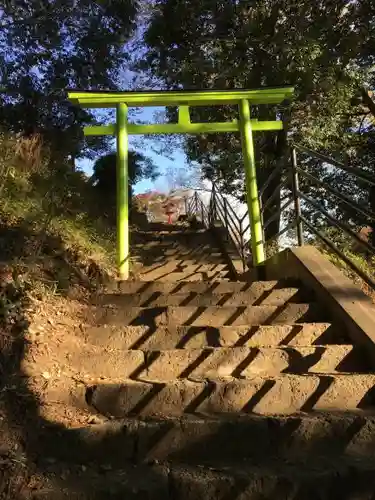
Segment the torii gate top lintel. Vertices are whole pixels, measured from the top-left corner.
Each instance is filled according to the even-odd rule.
[[[237,132],[241,134],[247,198],[250,219],[252,252],[254,266],[259,266],[265,261],[265,255],[255,160],[253,135],[253,131],[281,130],[284,123],[280,120],[266,121],[251,119],[250,105],[276,105],[292,98],[294,91],[293,87],[284,86],[280,87],[264,87],[260,89],[216,90],[138,91],[115,92],[109,91],[68,91],[68,97],[71,102],[85,108],[116,108],[116,123],[112,125],[89,126],[84,128],[84,135],[112,135],[117,137],[117,250],[120,279],[128,279],[129,273],[128,185],[128,136],[134,134],[169,134],[184,133],[188,134],[230,132]],[[148,106],[178,106],[178,123],[152,124],[136,124],[128,122],[128,107],[145,107]],[[189,110],[190,106],[211,106],[223,104],[238,106],[239,118],[229,122],[191,123]]]
[[[240,102],[245,102],[249,105],[258,105],[263,104],[276,105],[291,98],[294,90],[292,87],[265,87],[261,89],[245,90],[214,90],[180,91],[126,91],[122,92],[100,91],[68,91],[68,97],[71,102],[85,108],[114,108],[125,107],[178,106],[178,123],[144,124],[135,124],[127,121],[127,131],[128,135],[161,134],[192,134],[230,132],[240,132],[240,125],[237,120],[225,122],[191,123],[190,118],[190,106],[212,106],[226,104],[240,106]],[[117,135],[117,128],[115,124],[84,127],[85,136],[110,135]],[[250,121],[253,131],[279,130],[283,128],[282,120],[260,121],[254,119]]]
[[[239,104],[240,100],[247,99],[252,105],[267,104],[279,104],[283,101],[292,97],[294,90],[292,86],[281,86],[279,87],[264,87],[259,89],[215,90],[183,90],[161,91],[85,91],[68,90],[68,96],[69,100],[84,107],[95,108],[107,108],[116,107],[117,104],[124,103],[131,107],[160,106],[176,106],[180,105],[197,106],[204,106],[226,104]]]

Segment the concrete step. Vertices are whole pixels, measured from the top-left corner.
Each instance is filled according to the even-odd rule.
[[[85,461],[100,463],[108,459],[118,467],[126,467],[129,463],[160,463],[220,466],[227,465],[241,465],[251,462],[261,465],[269,464],[273,461],[296,463],[316,462],[316,465],[330,462],[348,460],[365,460],[375,468],[375,415],[360,411],[341,414],[332,412],[310,414],[300,413],[288,416],[272,416],[224,414],[219,416],[211,415],[185,415],[181,417],[137,419],[123,419],[66,431],[57,452],[68,459],[72,449],[76,450],[72,459],[79,462]]]
[[[157,462],[124,465],[116,468],[118,457],[115,453],[100,456],[100,447],[92,443],[91,461],[77,460],[81,455],[71,451],[78,445],[76,441],[65,461],[51,466],[58,459],[57,450],[52,450],[46,459],[38,457],[38,462],[45,471],[44,478],[53,478],[53,480],[38,479],[38,485],[33,493],[33,498],[40,500],[167,500],[342,500],[370,500],[375,490],[375,465],[371,460],[341,459],[308,458],[300,463],[276,460],[260,463],[246,462],[242,464],[211,467],[200,464],[194,465]],[[51,439],[50,449],[55,440]]]
[[[78,463],[71,452],[71,460],[67,456],[64,462],[58,462],[52,454],[46,460],[38,454],[38,466],[43,467],[44,474],[28,488],[22,487],[23,499],[29,498],[35,500],[138,500],[142,499],[153,500],[172,500],[173,496],[169,492],[169,468],[165,465],[161,466],[139,465],[128,464],[120,470],[113,470],[109,458],[99,466],[94,466],[89,463]],[[27,493],[32,491],[32,497]]]
[[[68,354],[69,367],[94,378],[99,376],[108,379],[125,379],[129,378],[147,380],[171,381],[178,378],[214,378],[223,377],[250,378],[257,375],[266,376],[273,376],[282,373],[293,373],[297,374],[310,373],[368,372],[366,364],[362,362],[360,350],[356,350],[350,345],[344,345],[332,346],[296,347],[239,347],[192,349],[176,349],[159,351],[121,350],[106,351],[101,348],[88,350],[87,357],[83,347],[80,352],[72,352]]]
[[[110,325],[96,326],[83,326],[78,335],[83,336],[86,342],[110,349],[118,349],[122,350],[129,349],[157,350],[168,349],[196,349],[208,347],[224,347],[241,346],[270,347],[279,345],[298,346],[303,346],[350,343],[342,329],[336,329],[329,323],[302,323],[287,325],[255,325],[251,327],[245,326],[198,327],[186,326],[178,327],[162,326],[150,329],[147,325],[122,327]]]
[[[201,267],[207,266],[209,271],[209,266],[213,267],[214,266],[226,265],[226,263],[222,257],[215,257],[211,260],[209,255],[204,256],[205,258],[204,260],[202,255],[193,256],[189,254],[185,256],[180,254],[174,254],[172,255],[164,255],[160,256],[158,262],[151,262],[148,266],[149,268],[156,267],[163,265],[171,267],[175,266],[176,267],[203,266]]]
[[[223,266],[227,267],[227,263],[221,258],[214,258],[212,259],[208,256],[204,256],[198,255],[194,258],[195,257],[188,256],[188,261],[182,256],[172,256],[170,257],[162,255],[158,256],[152,255],[146,255],[139,257],[133,257],[133,262],[136,262],[145,268],[150,269],[154,267],[162,266],[167,266],[172,267],[173,265],[179,269],[183,266],[195,266],[204,265],[207,269],[205,270],[210,270],[214,269],[214,266]]]
[[[172,238],[168,240],[158,239],[144,241],[132,242],[132,249],[139,250],[149,249],[165,251],[178,250],[183,251],[188,253],[194,251],[204,250],[209,254],[211,250],[215,254],[222,255],[220,248],[211,241],[207,241],[207,239],[202,239],[198,240],[189,236],[182,239]],[[189,245],[190,241],[194,241],[194,245]]]
[[[239,379],[228,377],[217,379],[192,380],[184,379],[164,382],[160,381],[148,381],[125,380],[121,383],[115,381],[110,384],[99,384],[92,387],[87,394],[87,402],[99,413],[108,417],[121,418],[132,415],[181,415],[185,413],[217,413],[230,412],[256,413],[265,415],[278,414],[290,414],[300,411],[324,410],[329,411],[344,411],[367,408],[375,408],[375,374],[348,374],[300,375],[282,374],[274,377],[254,376],[248,379]],[[56,396],[61,399],[61,393]]]
[[[172,283],[176,283],[181,281],[190,282],[209,282],[213,280],[230,281],[230,277],[226,271],[210,273],[205,272],[203,273],[191,273],[181,272],[165,273],[164,275],[156,277],[156,278],[151,275],[142,276],[142,275],[139,276],[142,280],[154,282],[156,280],[160,282]]]
[[[255,375],[270,376],[277,375],[281,373],[323,373],[363,371],[360,354],[355,351],[351,345],[334,346],[261,348],[253,347],[241,347],[194,349],[190,350],[184,349],[157,351],[144,351],[145,357],[143,364],[130,375],[143,379],[153,379],[165,381],[186,377],[193,378],[213,378],[231,376],[241,378],[249,378]],[[119,354],[124,356],[123,366],[125,370],[128,365],[125,361],[126,357],[137,351],[127,351]]]
[[[219,257],[223,257],[221,250],[210,242],[204,241],[194,241],[194,245],[188,245],[190,238],[190,236],[183,241],[174,239],[168,241],[156,240],[151,240],[146,243],[142,242],[132,245],[132,248],[136,250],[152,250],[156,252],[160,252],[172,254],[178,252],[185,253],[188,255],[200,252]]]
[[[176,254],[188,257],[191,255],[197,254],[204,255],[208,257],[217,258],[223,259],[223,255],[219,248],[216,247],[209,244],[199,245],[195,245],[191,248],[184,246],[179,243],[169,244],[157,244],[152,245],[154,251],[161,252],[166,256],[172,256]]]
[[[147,500],[318,500],[371,500],[375,485],[375,466],[371,463],[363,463],[354,459],[337,462],[328,462],[323,460],[299,464],[291,463],[270,462],[266,464],[247,464],[224,467],[191,466],[187,465],[155,463],[149,464],[128,465],[122,469],[114,470],[111,464],[117,459],[113,455],[96,468],[89,463],[85,465],[80,462],[75,468],[69,465],[77,460],[72,452],[71,457],[67,457],[66,462],[53,466],[48,461],[44,464],[48,472],[53,478],[42,491],[35,490],[34,498],[40,500]],[[44,484],[39,480],[38,485]]]
[[[159,265],[163,263],[169,264],[170,262],[187,263],[187,265],[206,264],[220,264],[225,263],[223,256],[209,253],[197,253],[195,254],[190,252],[176,251],[175,250],[163,252],[153,250],[152,252],[144,252],[139,255],[141,262],[145,265],[151,266],[152,265]]]
[[[301,374],[306,373],[368,373],[370,369],[361,350],[350,345],[339,345],[304,347],[220,347],[198,349],[178,349],[145,351],[137,349],[129,350],[111,349],[85,344],[75,351],[69,350],[69,346],[62,345],[60,351],[69,364],[69,369],[92,378],[102,377],[106,379],[131,379],[169,381],[179,378],[216,378],[221,377],[250,378],[255,375],[272,376],[287,373]],[[29,373],[29,366],[24,361],[23,370]]]
[[[155,329],[160,325],[191,326],[210,326],[214,327],[227,326],[246,326],[268,324],[286,324],[324,321],[328,319],[318,304],[289,303],[282,307],[274,306],[216,306],[196,307],[192,306],[176,307],[165,307],[143,308],[138,307],[120,308],[106,306],[94,308],[87,313],[87,322],[96,321],[96,325],[109,324],[138,326],[146,324]]]
[[[140,280],[151,281],[164,281],[175,282],[183,280],[186,281],[203,281],[220,280],[227,277],[229,273],[227,269],[222,269],[219,267],[213,270],[203,270],[199,269],[199,266],[191,266],[183,269],[175,268],[161,268],[154,271],[139,274]]]
[[[288,302],[299,303],[308,301],[308,294],[303,290],[296,288],[284,288],[282,289],[274,289],[260,296],[250,292],[240,292],[221,294],[206,292],[202,294],[198,294],[193,292],[189,293],[159,294],[158,292],[150,293],[148,291],[138,294],[104,294],[96,297],[95,304],[106,305],[115,305],[121,307],[152,307],[175,306],[241,306],[260,305],[281,306]]]
[[[132,239],[134,244],[153,242],[158,242],[163,244],[167,244],[180,242],[182,244],[190,244],[190,245],[194,243],[199,244],[213,244],[214,247],[216,247],[211,235],[206,231],[198,232],[197,231],[185,231],[155,232],[145,233],[137,233]]]
[[[194,500],[198,499],[213,500],[277,500],[281,499],[290,500],[335,500],[343,499],[352,500],[369,498],[375,487],[374,466],[359,464],[353,460],[351,463],[337,464],[332,463],[318,466],[317,461],[313,464],[281,464],[277,462],[260,466],[256,463],[247,465],[215,469],[200,467],[190,467],[172,468],[170,475],[170,483],[172,491],[172,498],[178,500]]]
[[[122,281],[118,283],[116,288],[123,294],[133,294],[146,292],[151,294],[155,293],[162,294],[176,294],[174,293],[185,294],[194,293],[199,294],[210,293],[221,294],[246,292],[254,296],[255,300],[271,292],[275,289],[281,289],[285,287],[296,287],[298,283],[284,280],[272,281],[242,282],[224,282],[220,281],[204,282],[204,281],[197,283],[180,281],[179,283],[168,282],[168,283],[161,282],[137,281]]]
[[[188,227],[173,224],[169,225],[161,223],[150,223],[150,227],[145,230],[137,230],[136,234],[157,235],[181,234],[190,234],[198,236],[199,235],[205,235],[210,234],[208,230],[204,228],[197,228],[193,229],[188,226]]]
[[[193,248],[170,245],[162,247],[157,245],[147,246],[143,245],[138,248],[133,249],[132,255],[138,255],[152,264],[152,259],[168,259],[201,260],[204,262],[222,262],[224,259],[222,253],[215,249],[203,247],[193,247]]]
[[[163,253],[168,252],[172,253],[175,252],[181,252],[189,254],[193,254],[206,253],[207,255],[211,253],[218,256],[222,256],[222,253],[219,247],[206,240],[198,240],[193,237],[188,236],[183,238],[175,238],[167,240],[160,239],[141,241],[135,244],[132,244],[132,252],[139,252],[143,253],[147,251],[159,253],[159,252]]]
[[[211,272],[211,273],[227,269],[227,264],[222,262],[218,263],[204,262],[195,262],[191,260],[186,261],[182,259],[175,259],[173,260],[160,262],[154,264],[150,266],[145,266],[144,271],[142,271],[142,275],[143,275],[153,272],[155,275],[158,271],[161,275],[167,271],[172,272],[185,272],[189,273],[198,272]]]

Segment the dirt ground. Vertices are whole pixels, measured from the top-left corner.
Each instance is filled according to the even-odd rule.
[[[81,286],[72,286],[66,296],[57,294],[39,295],[32,290],[13,304],[5,299],[4,288],[10,280],[0,280],[0,298],[4,311],[0,315],[0,500],[14,500],[74,498],[117,498],[116,484],[124,499],[123,488],[124,477],[111,470],[111,466],[101,469],[79,465],[73,456],[77,450],[71,449],[72,461],[68,458],[64,463],[53,459],[54,448],[64,447],[64,430],[88,426],[104,422],[106,418],[89,411],[85,401],[86,389],[96,382],[95,373],[100,373],[100,353],[97,347],[85,342],[83,332],[85,325],[96,325],[95,307],[90,305],[90,291]],[[135,493],[128,498],[149,498]],[[138,485],[136,480],[129,489],[137,491]],[[111,497],[109,481],[116,491]],[[79,395],[75,401],[70,397],[72,392]],[[132,469],[129,473],[123,472],[133,478],[135,473]],[[140,485],[144,483],[141,475]],[[144,474],[152,473],[147,469]]]
[[[72,460],[56,461],[50,451],[54,448],[67,446],[64,442],[64,430],[77,428],[105,422],[106,418],[88,409],[85,403],[86,390],[97,382],[96,373],[100,373],[100,348],[85,342],[83,333],[86,326],[96,324],[96,310],[90,303],[88,294],[77,288],[76,293],[70,293],[68,298],[57,294],[28,300],[20,305],[16,316],[0,329],[0,500],[57,500],[64,498],[98,499],[119,498],[128,500],[151,498],[142,489],[147,474],[151,484],[165,473],[158,469],[158,464],[142,469],[122,471],[134,480],[126,496],[122,489],[123,477],[109,465],[99,467],[80,465],[72,456],[79,450],[71,448]],[[107,492],[110,484],[114,489],[113,495]],[[79,396],[75,401],[71,396],[72,392]],[[167,498],[161,493],[160,498]]]
[[[69,363],[69,356],[73,353],[90,357],[95,349],[84,343],[80,334],[83,321],[90,317],[90,307],[85,300],[74,300],[56,295],[40,300],[32,300],[22,312],[22,324],[29,324],[28,328],[18,328],[16,323],[10,326],[2,328],[0,368],[1,379],[0,392],[0,500],[20,500],[32,498],[47,498],[46,493],[55,491],[53,485],[57,474],[60,478],[76,469],[75,465],[70,469],[68,465],[55,464],[38,452],[38,439],[39,431],[50,426],[59,427],[75,427],[100,422],[99,418],[84,409],[65,404],[63,396],[60,404],[49,405],[49,395],[55,394],[56,398],[68,392],[71,387],[78,386],[82,388],[83,394],[87,384],[92,381],[90,374],[80,371],[79,366]],[[50,498],[59,498],[56,491]]]

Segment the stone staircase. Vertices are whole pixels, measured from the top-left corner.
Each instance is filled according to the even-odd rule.
[[[82,329],[83,343],[78,352],[70,357],[71,366],[91,372],[93,382],[86,387],[84,396],[70,391],[67,398],[72,406],[84,397],[90,413],[103,419],[102,423],[63,431],[62,453],[87,467],[101,467],[107,479],[92,483],[97,495],[89,498],[113,498],[182,500],[309,499],[370,499],[375,489],[375,416],[373,412],[375,376],[366,360],[366,353],[352,343],[342,326],[329,316],[322,303],[299,283],[288,281],[229,282],[227,269],[218,249],[213,246],[208,233],[173,228],[167,232],[145,231],[135,243],[144,264],[137,280],[121,283],[120,288],[97,297]],[[56,441],[46,440],[52,454]]]
[[[199,228],[192,230],[178,226],[170,226],[157,223],[152,223],[149,230],[136,232],[133,237],[133,249],[138,258],[139,265],[132,266],[134,270],[139,269],[138,278],[143,281],[151,282],[156,280],[165,282],[190,281],[198,281],[225,280],[229,279],[229,271],[220,250],[208,235],[205,229]]]

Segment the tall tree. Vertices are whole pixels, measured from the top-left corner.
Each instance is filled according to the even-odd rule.
[[[128,58],[123,46],[134,30],[138,4],[137,0],[102,0],[98,2],[87,0],[56,0],[52,2],[41,0],[14,0],[2,2],[0,13],[0,43],[3,49],[0,59],[0,123],[9,129],[27,136],[36,133],[42,134],[44,139],[56,156],[70,156],[72,160],[79,155],[87,155],[91,147],[101,150],[107,146],[106,140],[96,138],[86,142],[88,148],[83,147],[81,127],[93,122],[93,116],[88,112],[73,106],[67,101],[66,90],[71,87],[83,90],[96,89],[116,89],[118,85],[118,72]]]
[[[255,0],[251,2],[241,2],[230,0],[159,0],[154,3],[154,11],[144,37],[148,50],[142,68],[158,76],[170,88],[214,88],[218,89],[245,88],[291,84],[295,86],[295,98],[288,108],[277,110],[272,106],[253,109],[253,116],[261,119],[274,118],[277,114],[284,118],[289,136],[294,140],[345,159],[353,146],[353,131],[358,125],[358,109],[351,105],[351,98],[364,81],[370,81],[374,50],[375,6],[370,1],[354,2],[346,0],[331,0],[323,2],[284,0]],[[243,171],[239,136],[231,134],[188,137],[184,145],[190,158],[200,162],[207,177],[216,179],[226,191],[243,196]],[[257,134],[256,139],[259,183],[261,187],[276,166],[286,164],[286,132],[278,134]],[[237,117],[237,111],[230,107],[202,108],[193,110],[193,118],[201,120],[227,120]],[[271,237],[278,231],[279,223],[278,219],[269,227],[266,236]],[[280,206],[280,197],[277,197],[266,216],[274,214]],[[279,176],[265,194],[265,202],[280,181]]]
[[[105,200],[105,205],[104,210],[109,214],[115,214],[116,196],[116,153],[109,153],[98,158],[93,167],[93,173],[91,181],[100,197],[100,199]],[[157,168],[151,159],[140,153],[133,151],[129,151],[128,162],[129,190],[129,199],[131,202],[132,194],[132,188],[138,182],[144,179],[156,180],[159,175]]]

